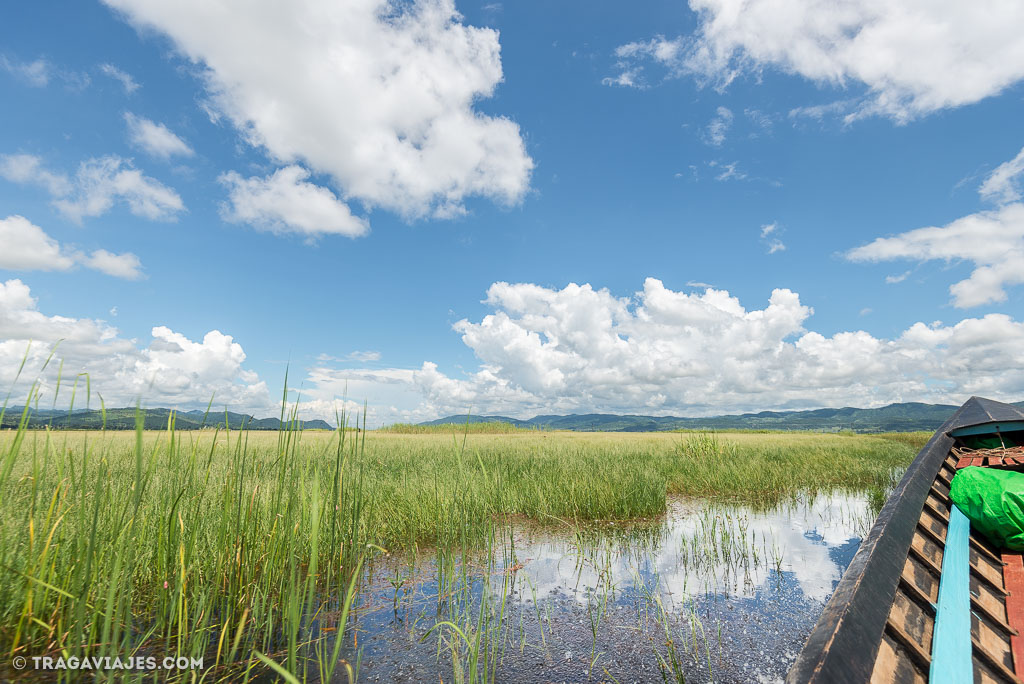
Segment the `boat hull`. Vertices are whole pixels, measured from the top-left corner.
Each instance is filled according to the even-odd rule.
[[[929,682],[931,677],[935,620],[950,513],[949,485],[961,460],[951,452],[961,441],[954,435],[968,427],[972,435],[988,434],[983,427],[1024,420],[1024,412],[1010,405],[972,397],[932,437],[910,466],[883,508],[839,584],[788,675],[787,682],[858,683]],[[1001,552],[980,535],[972,532],[968,544],[970,601],[971,659],[975,682],[1021,682],[1015,672],[1014,646],[1018,646],[1018,631],[1014,629],[1016,600],[1024,600],[1024,566],[1016,599],[1009,596],[1007,577],[1012,585],[1014,569],[1020,564],[1020,555]]]

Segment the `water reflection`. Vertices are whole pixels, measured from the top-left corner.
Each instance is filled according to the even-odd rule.
[[[587,528],[514,526],[497,533],[488,558],[442,554],[390,560],[376,566],[367,578],[357,622],[362,681],[450,681],[468,678],[472,670],[479,681],[668,681],[774,681],[783,677],[875,517],[867,496],[859,493],[835,493],[819,496],[801,495],[764,510],[699,501],[673,501],[663,520],[628,525],[607,523]],[[354,646],[346,656],[354,663],[357,653]]]
[[[797,581],[805,598],[826,602],[846,567],[832,552],[864,536],[874,517],[867,498],[861,494],[837,493],[827,496],[799,496],[764,511],[692,500],[671,502],[665,521],[650,530],[639,525],[619,530],[608,524],[590,534],[560,534],[549,531],[518,531],[514,538],[517,559],[523,566],[518,575],[533,586],[533,592],[518,594],[522,600],[543,599],[557,592],[566,593],[581,601],[605,582],[623,590],[634,589],[638,579],[648,586],[656,579],[661,600],[672,605],[693,594],[752,595],[773,577],[785,572]]]

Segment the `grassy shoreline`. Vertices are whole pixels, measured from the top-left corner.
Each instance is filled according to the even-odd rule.
[[[800,490],[889,488],[916,452],[917,437],[806,433],[558,433],[523,431],[498,434],[428,434],[291,432],[257,433],[166,431],[109,433],[28,431],[0,434],[0,650],[10,654],[122,655],[144,650],[213,658],[212,672],[235,677],[267,666],[251,654],[266,653],[299,678],[329,676],[336,662],[329,655],[344,638],[344,620],[324,653],[311,654],[307,617],[323,608],[317,596],[352,596],[357,565],[378,549],[435,546],[467,549],[486,544],[496,517],[517,515],[539,522],[646,518],[664,512],[668,495],[729,499],[766,507]]]

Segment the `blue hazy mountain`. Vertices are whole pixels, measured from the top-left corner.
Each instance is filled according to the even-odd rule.
[[[539,415],[527,420],[522,420],[500,416],[468,416],[469,422],[506,422],[520,427],[555,430],[628,432],[635,431],[659,431],[689,429],[807,430],[826,431],[850,430],[855,432],[934,431],[959,407],[951,405],[910,402],[892,404],[878,408],[866,409],[849,407],[794,411],[771,411],[707,417],[686,417],[598,414]],[[467,416],[454,415],[422,423],[420,425],[465,424]],[[1024,402],[1017,402],[1015,406],[1024,406]]]
[[[70,413],[66,410],[34,409],[29,412],[27,427],[32,428],[52,427],[58,429],[100,429],[104,428],[113,430],[136,429],[136,408],[124,408],[106,409],[105,416],[101,410],[77,409]],[[232,412],[193,410],[175,412],[175,428],[179,430],[189,430],[227,426],[234,430],[243,428],[253,430],[278,430],[282,423],[277,417],[257,419],[251,415]],[[172,410],[167,408],[142,409],[144,429],[166,429]],[[23,407],[8,407],[0,426],[7,428],[17,427],[22,417]],[[328,423],[322,420],[298,421],[301,429],[334,429]]]

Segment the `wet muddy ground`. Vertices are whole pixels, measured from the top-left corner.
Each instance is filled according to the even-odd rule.
[[[606,523],[585,528],[514,526],[499,529],[488,553],[454,556],[433,551],[381,558],[370,566],[350,630],[355,639],[343,657],[358,665],[359,682],[449,682],[460,681],[549,682],[615,681],[620,682],[781,682],[874,519],[867,495],[836,492],[829,495],[795,497],[767,510],[697,501],[673,501],[664,519],[630,524]]]

